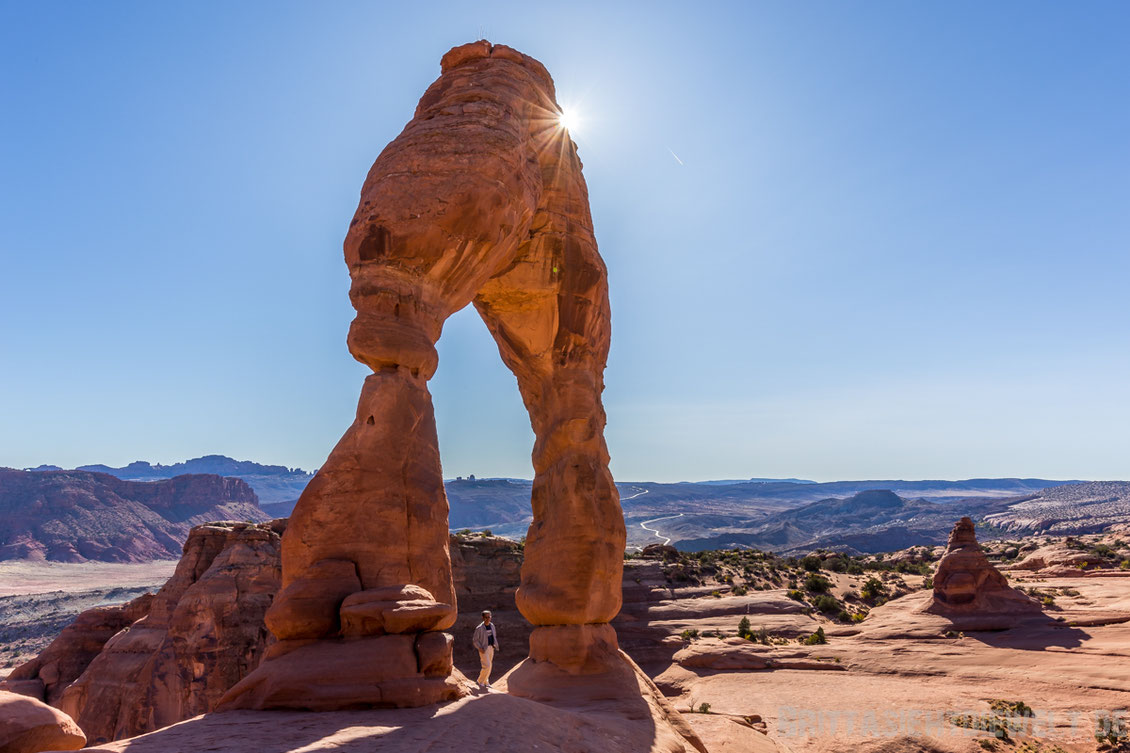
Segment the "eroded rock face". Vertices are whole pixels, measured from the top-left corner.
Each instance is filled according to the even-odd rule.
[[[113,636],[147,614],[154,598],[153,594],[144,594],[126,604],[94,608],[81,613],[48,647],[32,660],[16,668],[1,685],[0,689],[9,690],[31,696],[56,706],[66,687],[80,676]]]
[[[77,750],[86,745],[86,737],[72,719],[60,711],[37,700],[24,695],[0,691],[0,750],[4,753],[37,753],[44,751]]]
[[[285,520],[266,524],[214,523],[192,528],[176,571],[150,602],[148,613],[111,637],[74,682],[62,688],[52,687],[57,705],[77,721],[92,742],[98,743],[147,732],[213,709],[220,696],[258,664],[269,639],[263,617],[280,585],[279,551]]]
[[[927,610],[936,613],[986,613],[1039,612],[1041,607],[1037,603],[1009,586],[1006,578],[988,561],[976,539],[975,528],[971,518],[963,517],[955,525],[950,535],[946,551],[939,562],[934,577],[933,599]]]
[[[316,695],[318,708],[421,705],[459,696],[460,683],[440,679],[434,668],[452,665],[420,650],[422,640],[432,653],[446,642],[425,636],[451,628],[456,617],[444,490],[428,381],[438,367],[435,346],[446,318],[473,302],[494,337],[504,362],[515,374],[536,435],[531,523],[516,604],[533,626],[531,654],[571,673],[599,672],[603,663],[620,668],[611,620],[619,611],[624,525],[604,439],[603,374],[610,338],[606,269],[597,251],[580,160],[560,120],[552,81],[542,64],[510,48],[481,41],[450,50],[441,61],[442,75],[425,93],[411,122],[379,156],[366,179],[344,246],[352,283],[350,296],[357,313],[347,338],[352,355],[373,370],[363,387],[355,419],[296,504],[283,545],[283,589],[267,616],[268,625],[280,642],[256,671],[225,696],[223,708],[308,707],[302,699]],[[325,673],[363,645],[387,658],[383,669],[366,685]]]

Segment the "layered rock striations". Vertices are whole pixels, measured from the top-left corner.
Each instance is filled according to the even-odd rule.
[[[427,384],[437,368],[436,344],[446,318],[473,302],[495,339],[504,362],[514,372],[534,430],[532,518],[516,605],[534,626],[530,656],[570,674],[599,672],[622,663],[610,621],[619,610],[624,524],[608,464],[601,396],[610,332],[606,269],[597,251],[580,160],[561,123],[552,80],[540,63],[510,48],[481,41],[453,49],[441,60],[441,77],[423,94],[413,119],[372,165],[344,245],[356,315],[347,340],[352,354],[374,372],[366,378],[355,419],[297,503],[283,545],[283,588],[267,615],[267,625],[278,640],[260,667],[224,699],[227,708],[329,708],[424,705],[463,693],[452,668],[450,640],[444,632],[456,622],[456,601],[448,542],[447,512],[432,403]]]
[[[989,562],[977,541],[974,524],[970,518],[964,516],[955,525],[949,537],[947,548],[939,562],[934,575],[933,597],[929,610],[936,613],[962,613],[1040,612],[1039,604],[1012,588],[1005,577]]]
[[[269,518],[259,507],[254,491],[243,480],[212,475],[184,475],[165,480],[146,482],[125,481],[107,474],[82,471],[58,471],[32,472],[0,468],[0,559],[32,559],[69,562],[99,561],[116,562],[138,562],[177,558],[191,526],[213,520],[225,519],[263,521]]]

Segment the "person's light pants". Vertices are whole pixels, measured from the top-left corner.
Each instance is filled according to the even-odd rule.
[[[487,646],[487,648],[479,653],[481,665],[481,669],[478,679],[478,684],[489,684],[489,679],[492,667],[493,656],[495,651],[495,646]]]

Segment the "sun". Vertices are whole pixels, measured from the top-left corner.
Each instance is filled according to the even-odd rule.
[[[571,131],[576,129],[580,121],[576,111],[572,109],[562,109],[557,120],[559,127],[567,131]]]

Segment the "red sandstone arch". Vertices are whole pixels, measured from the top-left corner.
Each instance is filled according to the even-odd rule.
[[[455,600],[448,550],[447,507],[428,382],[438,366],[435,346],[447,317],[473,302],[498,344],[502,359],[515,374],[535,432],[533,522],[529,530],[517,606],[536,628],[531,639],[531,658],[572,674],[605,670],[617,644],[609,621],[619,612],[625,529],[604,439],[603,374],[611,335],[606,270],[597,250],[580,161],[570,137],[559,125],[553,82],[540,63],[514,50],[482,41],[453,49],[442,60],[442,75],[423,95],[412,121],[381,153],[367,176],[344,249],[352,280],[350,296],[357,313],[348,337],[351,354],[374,370],[365,382],[354,421],[298,502],[283,541],[283,589],[268,614],[267,625],[279,640],[260,667],[227,695],[227,707],[339,708],[362,705],[417,705],[455,696],[460,690],[451,677],[450,637],[441,632],[455,621]]]

